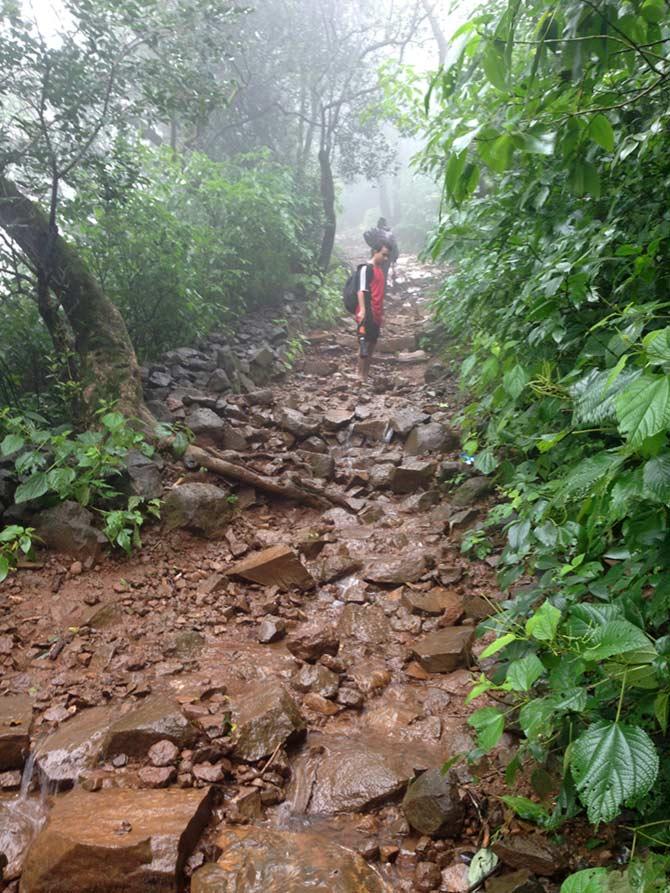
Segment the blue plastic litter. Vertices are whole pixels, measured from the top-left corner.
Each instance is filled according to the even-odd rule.
[[[464,463],[468,465],[473,465],[475,461],[475,457],[462,452],[458,458]]]

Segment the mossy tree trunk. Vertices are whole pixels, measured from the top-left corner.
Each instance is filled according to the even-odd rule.
[[[37,203],[22,194],[13,182],[0,175],[0,225],[31,261],[39,274],[47,272],[49,285],[63,309],[73,333],[75,349],[80,359],[84,408],[90,417],[101,400],[116,400],[118,409],[128,416],[137,418],[146,427],[154,420],[144,404],[138,363],[125,323],[119,311],[106,296],[74,248],[57,233],[50,232],[48,217]]]

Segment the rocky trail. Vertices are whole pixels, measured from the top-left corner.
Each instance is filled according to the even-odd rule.
[[[464,700],[471,683],[475,624],[495,609],[494,560],[473,562],[460,555],[461,533],[484,516],[491,483],[459,460],[459,438],[449,424],[457,400],[455,383],[420,347],[437,272],[404,257],[398,292],[388,298],[387,318],[371,384],[363,387],[353,379],[354,339],[351,323],[310,333],[303,354],[284,375],[274,375],[272,347],[255,348],[249,365],[220,357],[217,394],[210,365],[178,382],[168,366],[146,371],[153,410],[172,420],[183,418],[197,435],[196,446],[214,447],[220,460],[257,475],[260,487],[203,469],[198,449],[164,467],[163,526],[146,531],[144,549],[131,559],[50,554],[42,567],[22,570],[0,593],[0,855],[5,889],[24,893],[189,890],[193,893],[371,893],[436,890],[468,893],[468,860],[502,822],[504,812],[492,793],[509,756],[510,736],[478,771],[477,785],[464,761],[441,775],[444,760],[473,747]],[[514,821],[494,841],[500,869],[486,881],[486,893],[528,893],[568,866],[563,852]],[[296,488],[293,502],[263,489],[263,481]],[[236,374],[242,393],[229,389]],[[263,374],[250,379],[254,362]]]

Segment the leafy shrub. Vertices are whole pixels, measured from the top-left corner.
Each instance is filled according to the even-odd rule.
[[[497,659],[473,692],[473,698],[495,689],[507,707],[482,707],[471,718],[480,751],[494,747],[506,725],[520,729],[523,741],[507,772],[509,781],[530,758],[563,778],[553,811],[517,796],[507,800],[521,814],[551,828],[585,808],[591,822],[610,821],[630,806],[645,820],[636,829],[652,827],[655,846],[669,843],[667,763],[670,690],[670,438],[670,330],[667,301],[670,235],[664,188],[670,174],[667,95],[653,67],[666,64],[666,35],[656,2],[634,2],[599,13],[589,2],[528,3],[476,11],[457,36],[449,64],[434,77],[426,103],[432,110],[422,165],[442,177],[449,205],[432,242],[433,257],[456,265],[434,307],[449,336],[472,346],[462,366],[462,380],[472,400],[461,415],[468,451],[475,451],[478,471],[496,475],[508,515],[499,581],[505,589],[524,582],[485,626],[499,636],[484,654]],[[656,55],[651,67],[640,44]]]
[[[17,562],[21,555],[29,557],[32,553],[34,540],[36,539],[34,529],[30,527],[24,527],[20,525],[10,525],[0,530],[0,582],[4,581],[12,568]]]

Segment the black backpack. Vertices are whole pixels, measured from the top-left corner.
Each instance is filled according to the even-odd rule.
[[[347,279],[343,288],[343,301],[346,309],[350,314],[355,314],[358,306],[358,286],[361,267],[366,266],[365,264],[360,264],[352,272]]]

